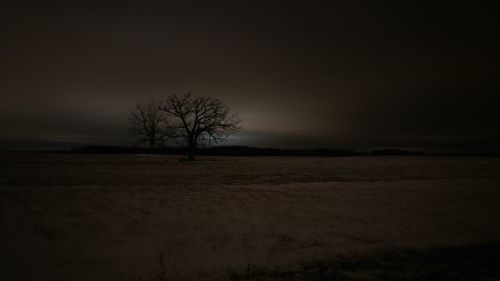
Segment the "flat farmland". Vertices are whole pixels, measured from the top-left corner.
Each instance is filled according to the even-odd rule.
[[[479,272],[468,280],[496,280],[498,271],[492,271],[490,263],[497,262],[500,238],[500,158],[470,157],[201,157],[195,162],[181,161],[179,156],[143,155],[95,155],[24,153],[0,153],[0,270],[4,280],[388,280],[418,280],[414,259],[407,265],[396,264],[397,269],[406,272],[404,276],[386,275],[374,261],[387,262],[385,257],[404,253],[404,258],[425,256],[427,261],[433,261],[435,249],[441,255],[455,257],[461,268],[471,266],[459,264],[469,256],[485,262],[470,269]],[[347,260],[357,267],[344,268]]]

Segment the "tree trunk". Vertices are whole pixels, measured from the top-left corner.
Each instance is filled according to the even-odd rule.
[[[188,146],[188,159],[189,161],[193,161],[195,160],[196,144],[194,140],[190,140]]]

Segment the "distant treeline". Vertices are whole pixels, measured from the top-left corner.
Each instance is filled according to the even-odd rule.
[[[413,151],[394,149],[375,150],[371,152],[365,153],[357,152],[353,150],[341,149],[288,149],[262,148],[243,146],[214,146],[216,147],[199,148],[196,154],[208,156],[323,156],[327,157],[332,156],[348,156],[371,155],[422,155],[422,153]],[[113,146],[82,146],[69,152],[78,153],[101,154],[164,154],[181,155],[185,154],[187,148],[177,147],[163,147],[151,149],[152,148]]]
[[[288,149],[266,148],[261,148],[245,146],[214,146],[216,147],[199,148],[196,154],[207,156],[321,156],[325,157],[358,156],[491,156],[496,157],[500,156],[498,153],[453,154],[445,154],[429,153],[399,149],[379,149],[366,152],[358,152],[353,150],[343,149]],[[177,155],[185,155],[187,148],[179,147],[161,147],[152,149],[139,147],[111,146],[96,146],[84,146],[68,151],[72,153],[93,154],[154,154]]]
[[[359,155],[355,151],[339,149],[286,149],[264,148],[241,146],[214,146],[216,147],[198,148],[197,151],[197,155],[216,156],[350,156]],[[139,154],[143,153],[152,154],[166,154],[181,155],[186,153],[187,148],[179,147],[161,147],[152,149],[150,148],[111,146],[85,146],[69,151],[76,153],[116,154]]]

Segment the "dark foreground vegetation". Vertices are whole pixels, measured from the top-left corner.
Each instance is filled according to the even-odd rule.
[[[329,260],[321,259],[305,263],[297,270],[282,270],[278,268],[270,271],[254,269],[249,266],[244,273],[234,272],[230,274],[232,280],[309,280],[313,281],[342,280],[376,280],[399,281],[416,281],[425,280],[429,281],[482,280],[500,280],[500,244],[482,244],[476,245],[419,249],[406,249],[387,251],[366,257],[341,257]]]

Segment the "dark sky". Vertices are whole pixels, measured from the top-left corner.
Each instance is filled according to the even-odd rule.
[[[68,1],[62,4],[16,2],[0,6],[0,145],[5,149],[42,147],[65,147],[83,144],[105,144],[128,145],[132,141],[128,135],[128,113],[135,103],[186,92],[220,98],[242,116],[244,128],[229,144],[281,147],[352,147],[356,148],[393,147],[448,150],[453,149],[500,150],[500,92],[499,15],[487,1],[471,1],[467,4],[417,1],[207,1],[164,1],[148,4],[144,0],[131,4],[112,4]]]

